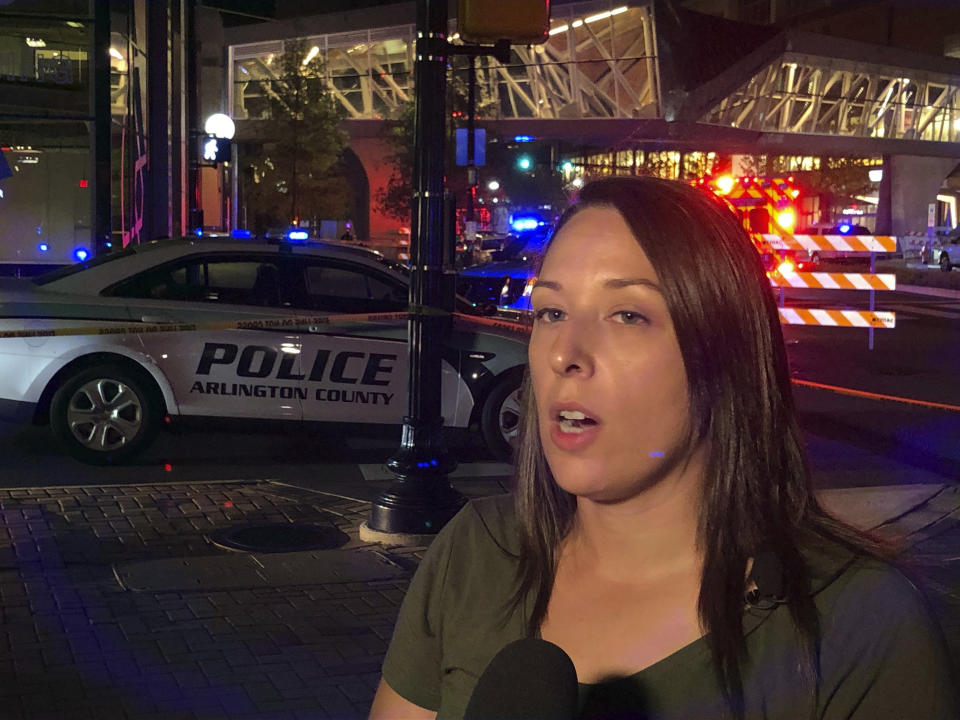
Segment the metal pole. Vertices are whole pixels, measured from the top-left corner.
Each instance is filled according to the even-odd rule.
[[[871,287],[869,294],[869,307],[871,314],[875,312],[875,290]],[[872,323],[869,328],[868,343],[868,350],[874,350],[874,327]],[[875,252],[870,252],[870,264],[869,271],[871,274],[875,273]]]
[[[91,86],[91,102],[94,119],[92,131],[92,152],[94,171],[94,184],[92,196],[92,251],[97,256],[109,250],[112,233],[111,145],[110,68],[110,9],[108,3],[95,3],[94,16],[94,35]]]
[[[361,530],[361,536],[374,537],[378,534],[407,535],[436,534],[466,500],[450,486],[447,475],[457,464],[445,446],[441,410],[441,354],[442,336],[449,323],[449,315],[442,310],[443,181],[445,165],[444,138],[445,117],[447,0],[419,0],[417,6],[417,35],[414,74],[416,97],[413,225],[411,229],[411,274],[408,337],[409,374],[408,415],[404,417],[401,447],[386,464],[397,477],[392,486],[372,502],[369,520]]]
[[[187,176],[188,227],[186,231],[191,233],[197,228],[202,226],[199,175],[200,171],[198,153],[199,128],[198,117],[198,96],[199,76],[196,55],[196,0],[186,0],[185,11],[184,43],[187,50],[185,56],[186,96]]]
[[[470,56],[468,70],[468,106],[467,129],[467,156],[466,160],[468,179],[468,189],[466,207],[466,221],[471,222],[475,221],[474,212],[474,195],[477,182],[477,170],[474,164],[475,160],[475,112],[476,80],[475,57]]]

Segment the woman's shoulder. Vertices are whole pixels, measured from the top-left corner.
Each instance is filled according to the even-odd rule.
[[[864,597],[880,602],[895,605],[921,600],[923,595],[902,570],[892,562],[872,555],[864,551],[833,540],[822,539],[802,547],[802,551],[807,562],[810,575],[810,588],[814,597],[852,602]]]
[[[864,717],[891,718],[896,717],[955,718],[957,699],[953,687],[951,661],[944,635],[928,598],[903,570],[890,562],[848,549],[833,550],[826,568],[828,580],[814,595],[820,621],[822,682],[823,695],[840,708],[858,704]],[[849,717],[847,713],[838,711],[825,717]],[[846,560],[838,565],[838,560],[845,556]]]
[[[497,549],[510,556],[518,556],[517,521],[512,494],[501,494],[471,500],[459,511],[437,539],[444,543],[454,544],[462,551],[492,550]]]
[[[853,653],[858,645],[870,645],[875,652],[878,644],[891,643],[895,645],[942,643],[942,634],[928,598],[907,574],[894,563],[836,543],[824,543],[806,554],[810,564],[811,588],[823,625],[825,636],[835,638],[835,644]]]

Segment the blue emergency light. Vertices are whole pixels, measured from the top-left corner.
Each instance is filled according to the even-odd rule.
[[[519,143],[523,143],[532,142],[535,138],[530,135],[521,134],[514,136],[514,142]]]
[[[82,262],[86,260],[89,256],[88,250],[82,247],[79,247],[75,249],[73,254],[77,261]]]
[[[511,220],[511,227],[518,232],[535,229],[542,223],[538,218],[530,216],[519,216]]]
[[[293,229],[288,232],[286,236],[288,240],[297,241],[304,241],[308,239],[309,235],[308,231],[300,229]]]
[[[39,251],[42,252],[46,252],[50,249],[47,243],[40,243],[38,246]]]
[[[252,235],[251,231],[247,229],[235,229],[231,231],[231,237],[237,239],[251,239]]]
[[[851,225],[847,223],[844,223],[839,226],[838,231],[839,229],[840,234],[849,234],[852,228]]]

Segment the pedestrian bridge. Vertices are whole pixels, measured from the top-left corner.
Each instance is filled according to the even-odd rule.
[[[514,46],[509,62],[502,63],[491,57],[477,59],[477,117],[488,120],[655,119],[690,122],[754,132],[879,140],[908,142],[910,153],[955,155],[946,145],[960,141],[960,61],[800,32],[737,23],[687,11],[655,14],[651,3],[601,0],[554,6],[548,43],[536,46]],[[350,119],[388,119],[398,117],[413,96],[414,24],[299,37],[323,61],[326,87]],[[235,119],[269,119],[270,99],[287,39],[230,45],[229,96]],[[452,83],[464,87],[469,59],[454,57]]]

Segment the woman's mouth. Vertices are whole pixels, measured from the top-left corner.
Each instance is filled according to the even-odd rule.
[[[591,427],[596,426],[596,421],[586,415],[582,412],[573,410],[560,410],[557,415],[557,419],[560,431],[564,433],[577,434],[581,434]]]
[[[550,439],[554,446],[564,451],[575,452],[583,450],[592,444],[599,437],[601,421],[586,408],[573,403],[556,404],[551,408]]]

